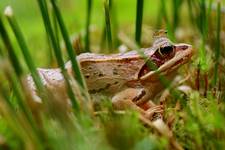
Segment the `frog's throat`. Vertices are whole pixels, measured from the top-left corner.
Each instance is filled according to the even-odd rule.
[[[176,46],[180,46],[184,45],[189,47],[183,51],[177,51],[175,56],[171,59],[158,68],[157,70],[151,71],[140,78],[140,80],[145,80],[150,79],[154,76],[160,75],[158,74],[160,73],[162,75],[166,75],[167,73],[172,71],[176,69],[181,65],[187,63],[191,57],[193,52],[193,49],[191,45],[180,43],[182,44],[176,44]]]

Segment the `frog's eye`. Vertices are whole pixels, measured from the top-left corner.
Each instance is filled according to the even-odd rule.
[[[170,45],[171,46],[160,47],[158,50],[159,53],[162,57],[174,52],[174,46]]]

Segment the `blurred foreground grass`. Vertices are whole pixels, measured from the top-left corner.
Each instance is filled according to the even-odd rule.
[[[1,18],[12,43],[7,43],[7,36],[2,36],[3,30],[1,28],[0,49],[1,54],[0,63],[0,114],[0,148],[5,149],[118,149],[199,149],[223,149],[225,145],[225,91],[225,50],[225,25],[224,1],[205,0],[178,0],[144,1],[143,20],[136,18],[136,0],[114,0],[111,6],[104,7],[104,2],[100,0],[92,1],[90,32],[90,50],[96,52],[117,52],[123,44],[128,50],[140,44],[143,48],[151,45],[153,31],[163,28],[168,30],[169,37],[176,42],[183,42],[192,44],[196,48],[196,53],[192,61],[180,69],[177,77],[178,81],[185,79],[182,83],[175,82],[172,91],[176,92],[178,96],[173,96],[171,91],[164,91],[165,99],[164,103],[165,111],[163,120],[168,127],[167,131],[162,125],[157,129],[141,124],[137,112],[128,111],[120,112],[113,112],[110,100],[102,101],[100,113],[94,113],[89,107],[89,103],[83,89],[76,89],[80,95],[74,99],[80,104],[80,109],[75,107],[71,109],[62,99],[60,92],[52,93],[47,91],[43,97],[44,101],[42,105],[35,103],[28,92],[24,83],[24,77],[29,69],[35,75],[34,69],[29,62],[33,62],[37,66],[58,66],[63,69],[62,63],[60,66],[60,57],[68,59],[71,53],[67,56],[66,49],[62,48],[62,54],[59,54],[59,59],[50,59],[56,51],[52,50],[50,42],[55,38],[56,42],[56,49],[62,47],[62,42],[57,43],[57,38],[61,41],[66,40],[60,36],[51,37],[46,35],[45,29],[38,6],[38,1],[24,0],[16,1],[2,0],[0,6]],[[75,39],[82,35],[78,45],[84,47],[86,20],[86,1],[69,1],[59,1],[59,6],[68,31]],[[29,51],[23,45],[21,50],[17,41],[3,13],[6,5],[11,5],[16,19],[24,35]],[[141,42],[136,44],[135,39],[136,33],[141,31],[137,24],[142,25]],[[30,52],[31,56],[28,61],[22,57],[22,51]],[[107,41],[108,36],[112,36],[113,48],[109,49]],[[72,79],[68,78],[72,87],[77,87]],[[15,57],[8,58],[6,57],[15,51]],[[60,33],[60,27],[54,29],[54,33]],[[52,7],[48,4],[50,15],[52,15]],[[53,24],[58,22],[56,18],[51,20]],[[171,132],[173,137],[165,136]],[[10,65],[9,60],[17,63]],[[104,19],[111,19],[106,24]],[[159,98],[157,96],[154,101],[158,102]],[[21,71],[17,68],[22,64]],[[77,53],[78,46],[74,45]],[[13,69],[19,71],[14,74]],[[111,35],[106,33],[113,31]],[[70,43],[64,46],[68,48]],[[8,45],[12,45],[13,51]]]

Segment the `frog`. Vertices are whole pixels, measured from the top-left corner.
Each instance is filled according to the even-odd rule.
[[[162,77],[169,81],[171,81],[176,75],[177,69],[191,60],[193,53],[192,45],[184,43],[174,43],[167,37],[165,32],[160,31],[159,34],[154,35],[154,41],[151,47],[134,50],[122,53],[113,54],[109,54],[83,53],[75,57],[79,65],[85,81],[89,94],[93,97],[95,103],[101,103],[101,99],[99,95],[107,96],[111,101],[114,108],[118,110],[131,109],[137,110],[139,112],[145,117],[151,120],[154,114],[163,112],[163,105],[155,105],[152,101],[156,95],[166,88],[160,77]],[[49,69],[38,68],[37,70],[45,87],[54,87],[54,89],[61,89],[66,93],[65,87],[66,89],[64,78],[59,68]],[[28,76],[27,80],[33,96],[38,97],[32,77]],[[73,76],[74,72],[70,61],[64,65],[69,76]],[[151,69],[150,64],[153,66]]]

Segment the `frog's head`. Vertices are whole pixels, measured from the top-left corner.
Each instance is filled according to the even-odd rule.
[[[153,69],[149,69],[148,65],[143,66],[142,70],[140,71],[139,76],[140,80],[149,80],[152,82],[156,81],[158,78],[159,73],[161,74],[159,75],[169,76],[175,72],[181,65],[187,63],[191,58],[193,53],[193,49],[191,45],[183,43],[176,44],[172,43],[169,39],[165,37],[161,37],[156,40],[153,45],[153,51],[149,57],[150,57],[149,61],[153,63],[155,68]]]

